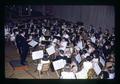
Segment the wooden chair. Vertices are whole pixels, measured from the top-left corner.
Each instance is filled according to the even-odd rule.
[[[49,78],[49,73],[48,72],[50,67],[50,63],[44,63],[46,64],[42,64],[41,69],[38,69],[39,78],[41,78],[41,74],[44,72],[46,72]]]

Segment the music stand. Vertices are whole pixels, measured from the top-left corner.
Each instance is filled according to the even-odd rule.
[[[64,68],[64,67],[66,64],[66,60],[61,59],[59,60],[51,62],[53,63],[53,65],[54,69],[58,77],[60,78],[60,77],[57,71],[63,68]]]
[[[39,61],[42,57],[43,58],[44,53],[43,50],[38,50],[40,51],[36,51],[32,52],[32,60],[35,61],[36,59],[37,63],[36,65],[38,65],[38,59]],[[34,71],[37,71],[37,67],[36,70]]]

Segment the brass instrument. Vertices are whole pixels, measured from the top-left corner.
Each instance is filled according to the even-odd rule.
[[[93,79],[94,78],[96,74],[93,68],[91,70],[90,68],[88,72],[87,73],[88,79]]]

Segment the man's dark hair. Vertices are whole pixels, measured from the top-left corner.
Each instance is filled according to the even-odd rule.
[[[103,71],[99,74],[102,75],[103,75],[103,79],[105,79],[109,78],[109,73],[107,71]]]
[[[92,59],[92,57],[91,56],[87,56],[86,59],[87,61],[91,61]]]
[[[62,50],[59,51],[61,52],[59,53],[64,54],[64,51]]]

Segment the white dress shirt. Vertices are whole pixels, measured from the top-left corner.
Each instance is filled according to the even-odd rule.
[[[91,62],[87,61],[83,63],[83,68],[87,70],[87,71],[92,68],[93,68],[93,66]]]
[[[67,46],[67,42],[65,41],[63,42],[61,42],[60,45],[61,46],[60,49],[61,50],[65,51],[63,50],[65,50]]]
[[[96,42],[96,38],[95,37],[91,37],[91,40],[94,44]]]
[[[10,41],[15,41],[15,34],[13,32],[10,36]]]
[[[39,38],[39,42],[46,40],[45,39],[45,37],[43,36]]]
[[[73,72],[61,72],[61,79],[75,79],[75,76]]]
[[[83,45],[82,41],[79,41],[77,44],[78,47],[82,50],[83,49]]]
[[[87,73],[86,69],[83,68],[82,70],[75,74],[77,79],[87,79]]]
[[[109,78],[107,79],[114,79],[115,75],[115,73],[109,73]]]
[[[63,37],[67,39],[69,38],[68,34],[64,34]]]

